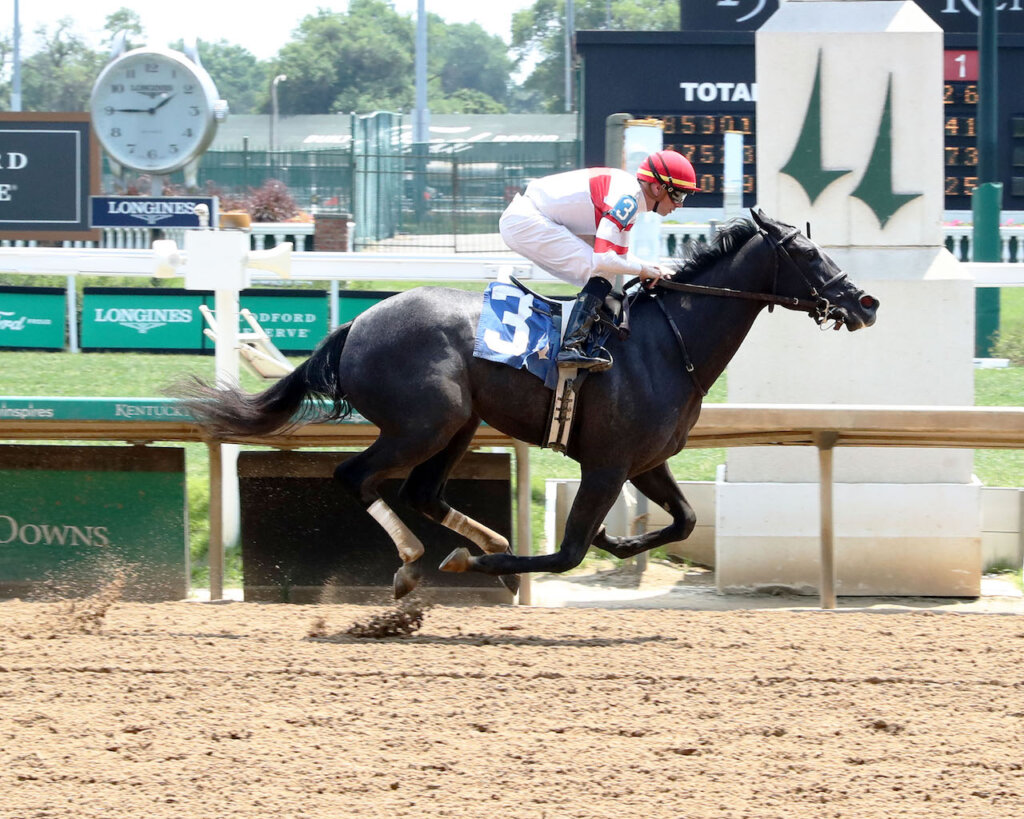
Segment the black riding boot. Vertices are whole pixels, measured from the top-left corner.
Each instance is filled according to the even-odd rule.
[[[589,357],[585,349],[592,327],[597,320],[599,310],[611,288],[611,283],[602,277],[594,277],[589,280],[587,284],[578,295],[568,319],[561,349],[556,358],[559,367],[590,368],[607,368],[612,363],[608,357]]]

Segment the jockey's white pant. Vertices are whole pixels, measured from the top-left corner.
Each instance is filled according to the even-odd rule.
[[[499,220],[499,231],[507,246],[557,278],[580,287],[597,273],[594,269],[594,251],[592,246],[563,226],[552,221],[538,210],[530,199],[517,193]]]

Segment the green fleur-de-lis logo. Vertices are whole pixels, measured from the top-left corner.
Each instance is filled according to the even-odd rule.
[[[833,181],[851,172],[850,169],[835,170],[823,168],[822,149],[821,60],[820,50],[811,96],[797,143],[787,163],[781,168],[781,172],[793,177],[804,189],[813,205],[820,195]]]
[[[883,228],[894,214],[906,203],[923,195],[923,193],[902,194],[894,192],[892,173],[892,75],[890,74],[887,87],[886,98],[870,158],[861,180],[851,195],[863,201],[873,212]],[[828,169],[823,166],[822,153],[821,54],[820,50],[811,96],[800,134],[791,156],[780,170],[798,182],[805,191],[812,205],[832,182],[852,172],[852,169]]]

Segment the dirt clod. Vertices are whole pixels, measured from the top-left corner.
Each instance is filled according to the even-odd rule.
[[[410,636],[421,628],[425,612],[425,608],[415,604],[400,604],[382,613],[371,616],[368,620],[355,623],[346,630],[347,634],[361,638],[378,638]]]

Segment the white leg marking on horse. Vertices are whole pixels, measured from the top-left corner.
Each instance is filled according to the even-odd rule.
[[[444,526],[467,538],[488,553],[502,553],[509,549],[509,543],[505,537],[491,529],[452,508],[441,522]]]
[[[372,517],[384,528],[395,544],[400,556],[405,563],[415,561],[424,553],[424,547],[419,540],[398,517],[382,499],[378,499],[367,510]]]

